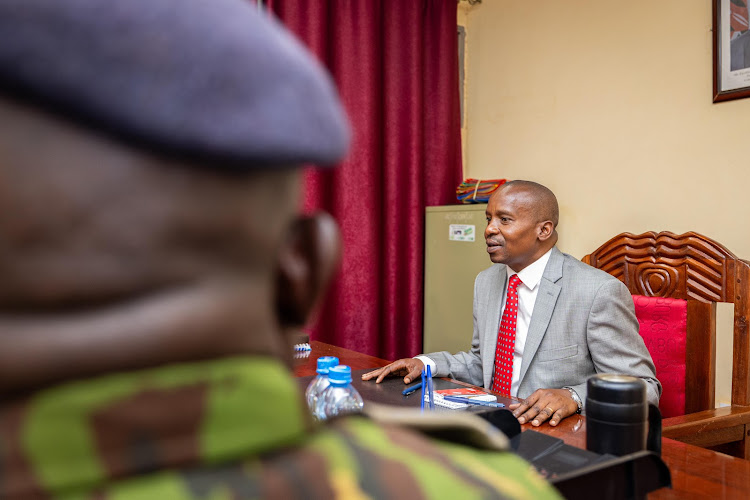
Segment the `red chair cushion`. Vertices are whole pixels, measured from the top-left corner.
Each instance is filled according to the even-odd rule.
[[[659,407],[664,418],[685,414],[686,348],[687,324],[687,300],[633,295],[635,310],[640,326],[640,333],[653,360],[656,368],[656,375],[662,385],[663,389]]]

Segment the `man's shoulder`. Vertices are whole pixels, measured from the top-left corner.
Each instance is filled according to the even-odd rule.
[[[489,452],[458,445],[445,444],[399,426],[383,425],[363,417],[346,417],[327,424],[296,445],[268,451],[255,456],[240,458],[237,462],[215,466],[208,465],[180,471],[161,477],[160,491],[169,491],[169,486],[188,492],[196,498],[209,496],[212,492],[221,491],[238,497],[279,498],[413,498],[441,498],[471,491],[484,498],[558,498],[556,492],[522,460],[511,452]],[[148,495],[156,482],[126,484],[125,491],[144,493],[126,498],[156,498]]]
[[[479,294],[483,296],[489,293],[494,289],[498,289],[502,290],[505,284],[505,278],[507,275],[507,266],[504,264],[492,264],[491,266],[478,273],[475,279],[475,285],[474,287],[475,295]]]
[[[561,251],[555,247],[545,270],[543,276],[554,281],[561,277],[567,281],[573,280],[582,285],[587,284],[597,287],[607,283],[614,286],[618,279],[602,270],[593,267],[570,255]],[[477,274],[476,283],[483,285],[490,283],[496,283],[500,277],[505,277],[508,267],[504,264],[493,264]]]
[[[616,283],[622,284],[618,279],[606,272],[589,265],[574,257],[568,254],[560,252],[562,259],[562,276],[565,281],[575,283],[579,286],[583,286],[587,285],[598,288],[606,284],[617,287]]]
[[[300,441],[264,450],[238,452],[236,459],[228,462],[198,464],[188,468],[168,470],[114,481],[100,491],[102,499],[161,498],[169,491],[174,498],[206,498],[220,491],[229,497],[246,498],[399,498],[442,498],[470,491],[483,498],[559,498],[554,489],[529,467],[527,463],[511,452],[484,450],[431,438],[418,432],[395,425],[382,424],[361,416],[339,418],[311,432]]]
[[[495,279],[499,276],[507,272],[507,266],[504,264],[494,264],[494,263],[487,268],[479,272],[476,277],[477,281],[482,280],[491,279]]]
[[[366,489],[362,492],[374,497],[391,498],[421,496],[427,498],[441,498],[445,493],[444,489],[455,491],[480,490],[482,497],[513,498],[517,496],[554,496],[552,488],[530,469],[527,463],[510,451],[495,451],[479,449],[470,445],[436,439],[417,431],[397,425],[380,423],[365,417],[351,417],[337,420],[311,437],[303,447],[292,452],[300,454],[315,453],[321,462],[327,464],[327,473],[331,481],[343,474],[351,474],[354,482],[360,485],[378,485],[377,491]],[[493,481],[487,481],[487,474],[493,474]],[[490,470],[480,471],[480,467],[488,466]],[[347,461],[339,460],[346,455]]]

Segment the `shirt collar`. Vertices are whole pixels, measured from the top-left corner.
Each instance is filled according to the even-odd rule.
[[[516,273],[508,267],[508,281],[513,274],[518,274],[518,276],[522,283],[529,289],[533,290],[540,282],[547,264],[551,255],[552,249],[551,249],[534,262],[526,267],[518,273]]]

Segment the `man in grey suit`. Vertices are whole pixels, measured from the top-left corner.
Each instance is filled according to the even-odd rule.
[[[478,386],[493,387],[493,377],[502,369],[496,357],[499,324],[505,306],[509,280],[515,274],[520,279],[517,294],[517,318],[514,343],[509,349],[512,354],[512,370],[508,369],[510,395],[526,399],[509,407],[522,424],[530,420],[535,427],[547,421],[554,426],[563,419],[582,410],[588,377],[597,373],[615,373],[636,376],[646,381],[649,401],[657,405],[662,388],[655,376],[654,364],[640,335],[632,298],[624,284],[608,274],[585,264],[555,248],[559,210],[555,196],[547,187],[528,181],[511,181],[500,187],[489,199],[485,235],[487,250],[494,265],[477,275],[474,291],[474,332],[470,351],[454,354],[439,352],[396,361],[382,368],[363,375],[364,380],[375,378],[378,383],[388,375],[404,376],[404,382],[409,383],[421,374],[425,364],[430,364],[434,375],[452,377]],[[513,293],[511,303],[515,307],[516,299]]]

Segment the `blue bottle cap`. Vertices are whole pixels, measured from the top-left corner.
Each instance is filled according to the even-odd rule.
[[[329,380],[332,385],[345,385],[351,383],[352,379],[351,374],[351,368],[346,365],[340,365],[333,367],[329,368]]]
[[[339,364],[339,359],[334,356],[324,356],[318,358],[317,363],[317,368],[316,372],[319,374],[329,374],[329,368],[335,366]]]

